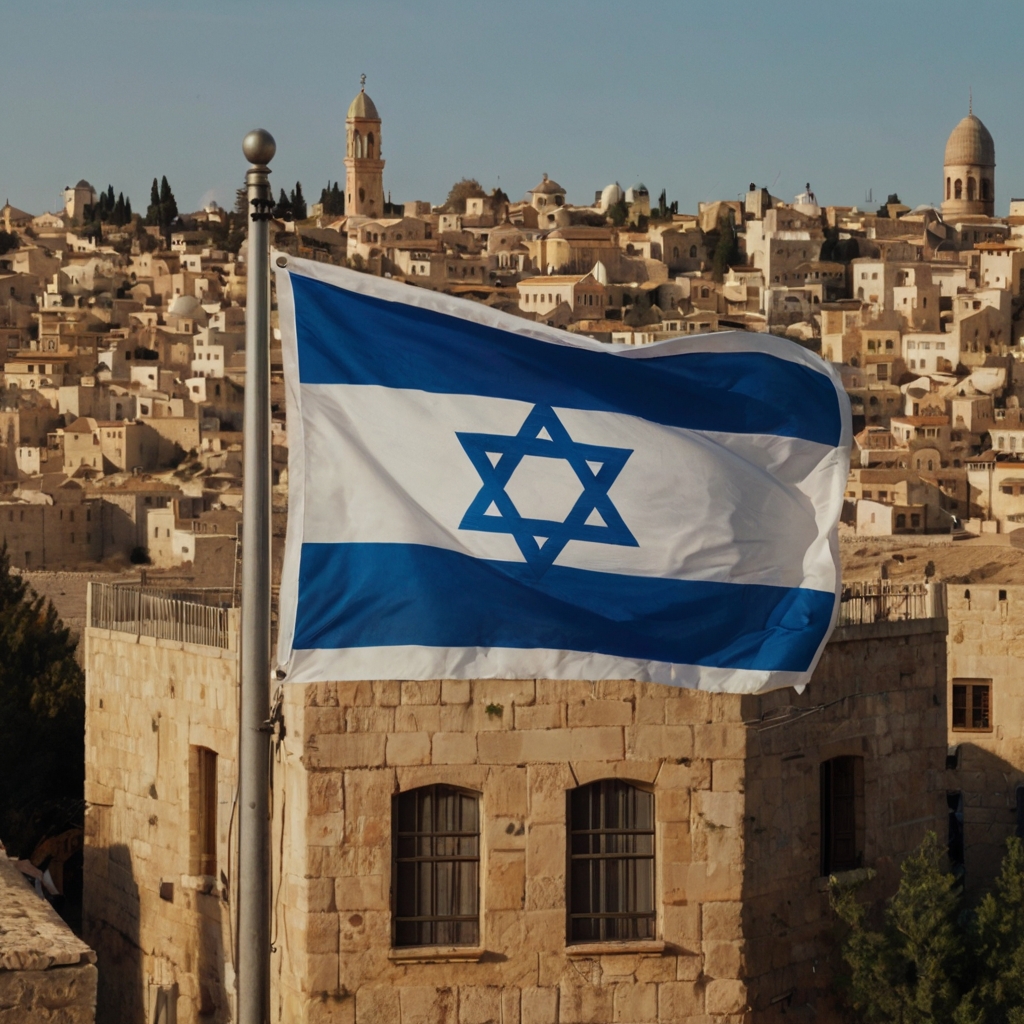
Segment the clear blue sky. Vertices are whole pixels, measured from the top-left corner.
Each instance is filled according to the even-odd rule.
[[[275,189],[301,181],[311,202],[327,179],[343,178],[344,115],[363,71],[382,120],[385,186],[395,200],[442,201],[454,179],[470,175],[519,199],[546,172],[568,189],[570,202],[585,203],[608,181],[645,182],[655,198],[663,187],[685,212],[703,199],[735,197],[752,180],[788,200],[809,180],[822,203],[862,204],[869,187],[878,203],[892,190],[911,205],[939,201],[943,147],[949,131],[966,112],[971,85],[975,109],[995,138],[997,213],[1005,213],[1010,196],[1024,196],[1024,134],[1020,130],[1024,86],[1015,48],[1024,14],[1019,0],[900,0],[713,2],[678,0],[289,0],[272,4],[261,0],[4,0],[0,93],[0,198],[37,213],[57,205],[59,190],[81,178],[128,193],[135,209],[145,211],[151,178],[166,174],[184,212],[211,197],[228,206],[245,171],[240,139],[253,126],[266,126],[279,142],[272,177]]]

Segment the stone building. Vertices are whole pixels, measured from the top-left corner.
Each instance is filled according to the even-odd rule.
[[[365,75],[364,86],[349,106],[346,121],[346,154],[344,162],[346,171],[345,212],[350,216],[381,217],[384,213],[383,170],[385,162],[381,156],[381,119],[373,102],[365,92]]]
[[[24,877],[0,845],[0,1019],[6,1024],[94,1024],[98,973],[95,953],[76,937],[45,900],[28,886]]]
[[[913,620],[876,623],[893,610],[863,597],[849,603],[807,691],[751,696],[706,693],[627,681],[497,681],[361,682],[285,686],[276,718],[273,817],[274,1020],[388,1024],[638,1024],[775,1020],[790,1009],[830,1019],[831,928],[826,876],[853,882],[876,870],[867,894],[876,900],[893,890],[900,862],[928,830],[946,828],[945,624],[939,587],[917,596]],[[87,633],[86,934],[101,958],[100,1020],[125,1020],[157,992],[176,999],[177,1021],[230,1020],[234,984],[228,922],[235,911],[232,860],[237,657],[235,613],[92,585]]]
[[[1020,666],[1024,653],[1024,586],[971,584],[948,586],[949,627],[947,708],[950,749],[946,773],[952,834],[957,834],[968,892],[987,886],[998,870],[1008,836],[1024,836],[1024,690],[1020,685]]]
[[[942,213],[944,218],[951,221],[963,217],[992,217],[994,213],[994,185],[995,159],[994,142],[987,128],[972,111],[958,123],[949,137],[945,150]]]

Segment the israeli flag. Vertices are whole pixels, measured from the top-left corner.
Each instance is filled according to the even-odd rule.
[[[840,581],[837,528],[848,470],[851,427],[848,401],[831,366],[798,345],[770,336],[730,331],[636,347],[607,345],[463,300],[356,272],[275,254],[289,425],[289,519],[280,601],[279,663],[287,681],[474,678],[636,679],[735,693],[805,684],[835,622]]]

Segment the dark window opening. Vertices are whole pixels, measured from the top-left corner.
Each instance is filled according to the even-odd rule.
[[[1016,814],[1015,829],[1015,836],[1024,840],[1024,786],[1017,786],[1015,794],[1015,810]]]
[[[191,870],[192,875],[215,876],[217,863],[217,752],[203,747],[192,747],[190,761]]]
[[[842,756],[822,763],[820,768],[821,830],[821,875],[828,875],[834,872],[854,869],[861,866],[862,855],[858,842],[863,813],[863,758],[855,756]]]
[[[402,793],[394,800],[394,925],[393,942],[396,947],[427,945],[476,945],[479,941],[479,801],[477,795],[448,786],[434,785]]]
[[[952,729],[959,731],[991,731],[991,681],[954,682],[952,689]]]
[[[573,790],[568,794],[570,830],[569,854],[568,939],[570,943],[655,938],[654,874],[654,799],[652,794],[621,780],[601,780]]]

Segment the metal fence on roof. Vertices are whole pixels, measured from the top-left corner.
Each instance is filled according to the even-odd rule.
[[[139,587],[92,582],[90,586],[90,626],[143,636],[221,648],[229,649],[229,608],[189,599],[174,593]]]
[[[841,626],[935,618],[944,616],[941,585],[922,583],[901,583],[884,580],[853,582],[844,585],[840,601],[840,607],[837,625]]]

